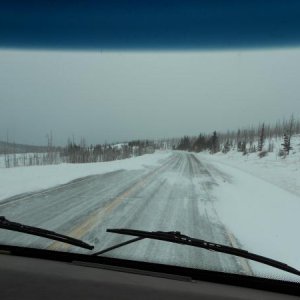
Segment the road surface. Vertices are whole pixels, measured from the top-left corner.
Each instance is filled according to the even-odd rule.
[[[214,198],[213,191],[217,183],[214,176],[218,176],[225,180],[231,180],[226,175],[213,168],[203,164],[194,154],[183,152],[174,152],[171,156],[161,161],[160,165],[142,170],[121,170],[100,175],[95,175],[78,179],[69,183],[37,193],[19,195],[5,200],[0,204],[0,214],[15,221],[52,230],[78,238],[95,245],[95,249],[91,253],[133,238],[112,233],[107,233],[106,228],[127,228],[143,230],[179,231],[189,236],[235,247],[239,247],[239,242],[221,221],[213,203],[218,200]],[[106,253],[106,256],[154,262],[244,274],[251,274],[251,269],[245,260],[229,255],[186,246],[151,240],[143,240]],[[37,237],[1,230],[0,242],[18,245],[58,250],[89,253],[89,251],[64,244]]]

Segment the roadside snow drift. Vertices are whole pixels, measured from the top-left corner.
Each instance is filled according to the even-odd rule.
[[[229,175],[230,180],[218,180],[218,185],[214,191],[216,201],[215,206],[220,217],[229,229],[241,243],[243,249],[281,261],[293,267],[300,269],[300,258],[299,254],[300,244],[299,232],[300,224],[299,211],[300,213],[300,197],[287,191],[282,188],[261,179],[264,175],[260,167],[259,178],[239,169],[246,166],[240,163],[238,167],[229,166],[226,157],[220,158],[214,158],[208,154],[198,154],[199,160],[205,161],[208,166],[211,165],[216,169]],[[249,263],[257,275],[274,277],[274,274],[281,278],[299,281],[299,277],[255,262]],[[253,174],[256,169],[252,169]]]
[[[131,170],[143,169],[147,166],[157,165],[161,159],[165,158],[170,155],[170,152],[157,152],[153,154],[147,154],[142,156],[121,160],[106,162],[78,164],[65,164],[41,166],[22,167],[10,168],[0,168],[0,202],[4,199],[18,194],[36,191],[53,187],[57,185],[64,184],[75,179],[91,175],[101,174],[122,169]]]

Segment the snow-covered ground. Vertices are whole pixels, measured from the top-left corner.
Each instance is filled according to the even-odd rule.
[[[198,154],[199,159],[203,161],[228,175],[228,180],[218,180],[218,186],[214,190],[216,201],[215,206],[221,218],[229,229],[238,239],[242,244],[243,248],[258,254],[282,261],[300,270],[300,259],[299,255],[300,241],[298,232],[300,227],[300,220],[299,215],[300,207],[300,140],[297,136],[293,141],[293,151],[284,159],[278,157],[276,148],[280,147],[279,140],[274,151],[263,158],[258,158],[256,153],[244,156],[240,152],[232,151],[226,154],[220,153],[213,155],[206,153]],[[273,269],[260,264],[251,262],[251,267],[258,273],[266,275],[270,274],[300,279],[295,276],[290,276],[280,271],[277,272]]]
[[[157,152],[154,154],[147,154],[142,156],[121,160],[107,162],[78,164],[67,164],[67,163],[56,165],[22,167],[10,168],[0,168],[0,201],[6,198],[22,193],[31,192],[56,186],[57,185],[63,184],[75,179],[91,175],[106,173],[122,169],[131,170],[142,169],[148,166],[157,165],[160,160],[170,155],[170,152]]]
[[[274,151],[269,153],[265,157],[261,158],[258,157],[257,153],[253,153],[244,155],[240,152],[235,151],[231,151],[226,154],[220,152],[214,155],[209,158],[237,168],[278,186],[299,196],[300,196],[300,135],[296,136],[292,137],[291,142],[292,149],[289,155],[283,158],[278,155],[279,150],[282,149],[281,142],[282,144],[282,139],[273,139],[272,141],[274,145]]]

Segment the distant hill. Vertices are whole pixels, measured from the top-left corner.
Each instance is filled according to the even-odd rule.
[[[45,146],[39,146],[23,144],[9,143],[1,141],[0,142],[0,154],[9,153],[20,153],[39,152],[45,152],[47,151],[47,147]]]

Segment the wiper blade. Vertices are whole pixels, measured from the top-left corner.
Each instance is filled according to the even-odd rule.
[[[137,241],[145,238],[164,241],[173,243],[186,245],[206,249],[212,251],[221,252],[226,254],[230,254],[236,256],[241,257],[268,265],[296,275],[300,276],[300,271],[288,265],[281,262],[240,249],[220,244],[214,243],[199,239],[194,238],[184,235],[177,231],[175,232],[151,231],[153,232],[137,230],[129,229],[107,229],[107,233],[108,232],[116,233],[126,235],[134,236],[138,237],[128,241],[103,250],[93,254],[94,255],[99,255],[112,250],[120,247]]]
[[[0,216],[0,228],[13,231],[20,232],[36,236],[38,236],[50,239],[77,246],[83,248],[91,250],[95,247],[80,240],[51,231],[35,227],[30,226],[15,222],[12,222],[6,219],[4,216]]]

